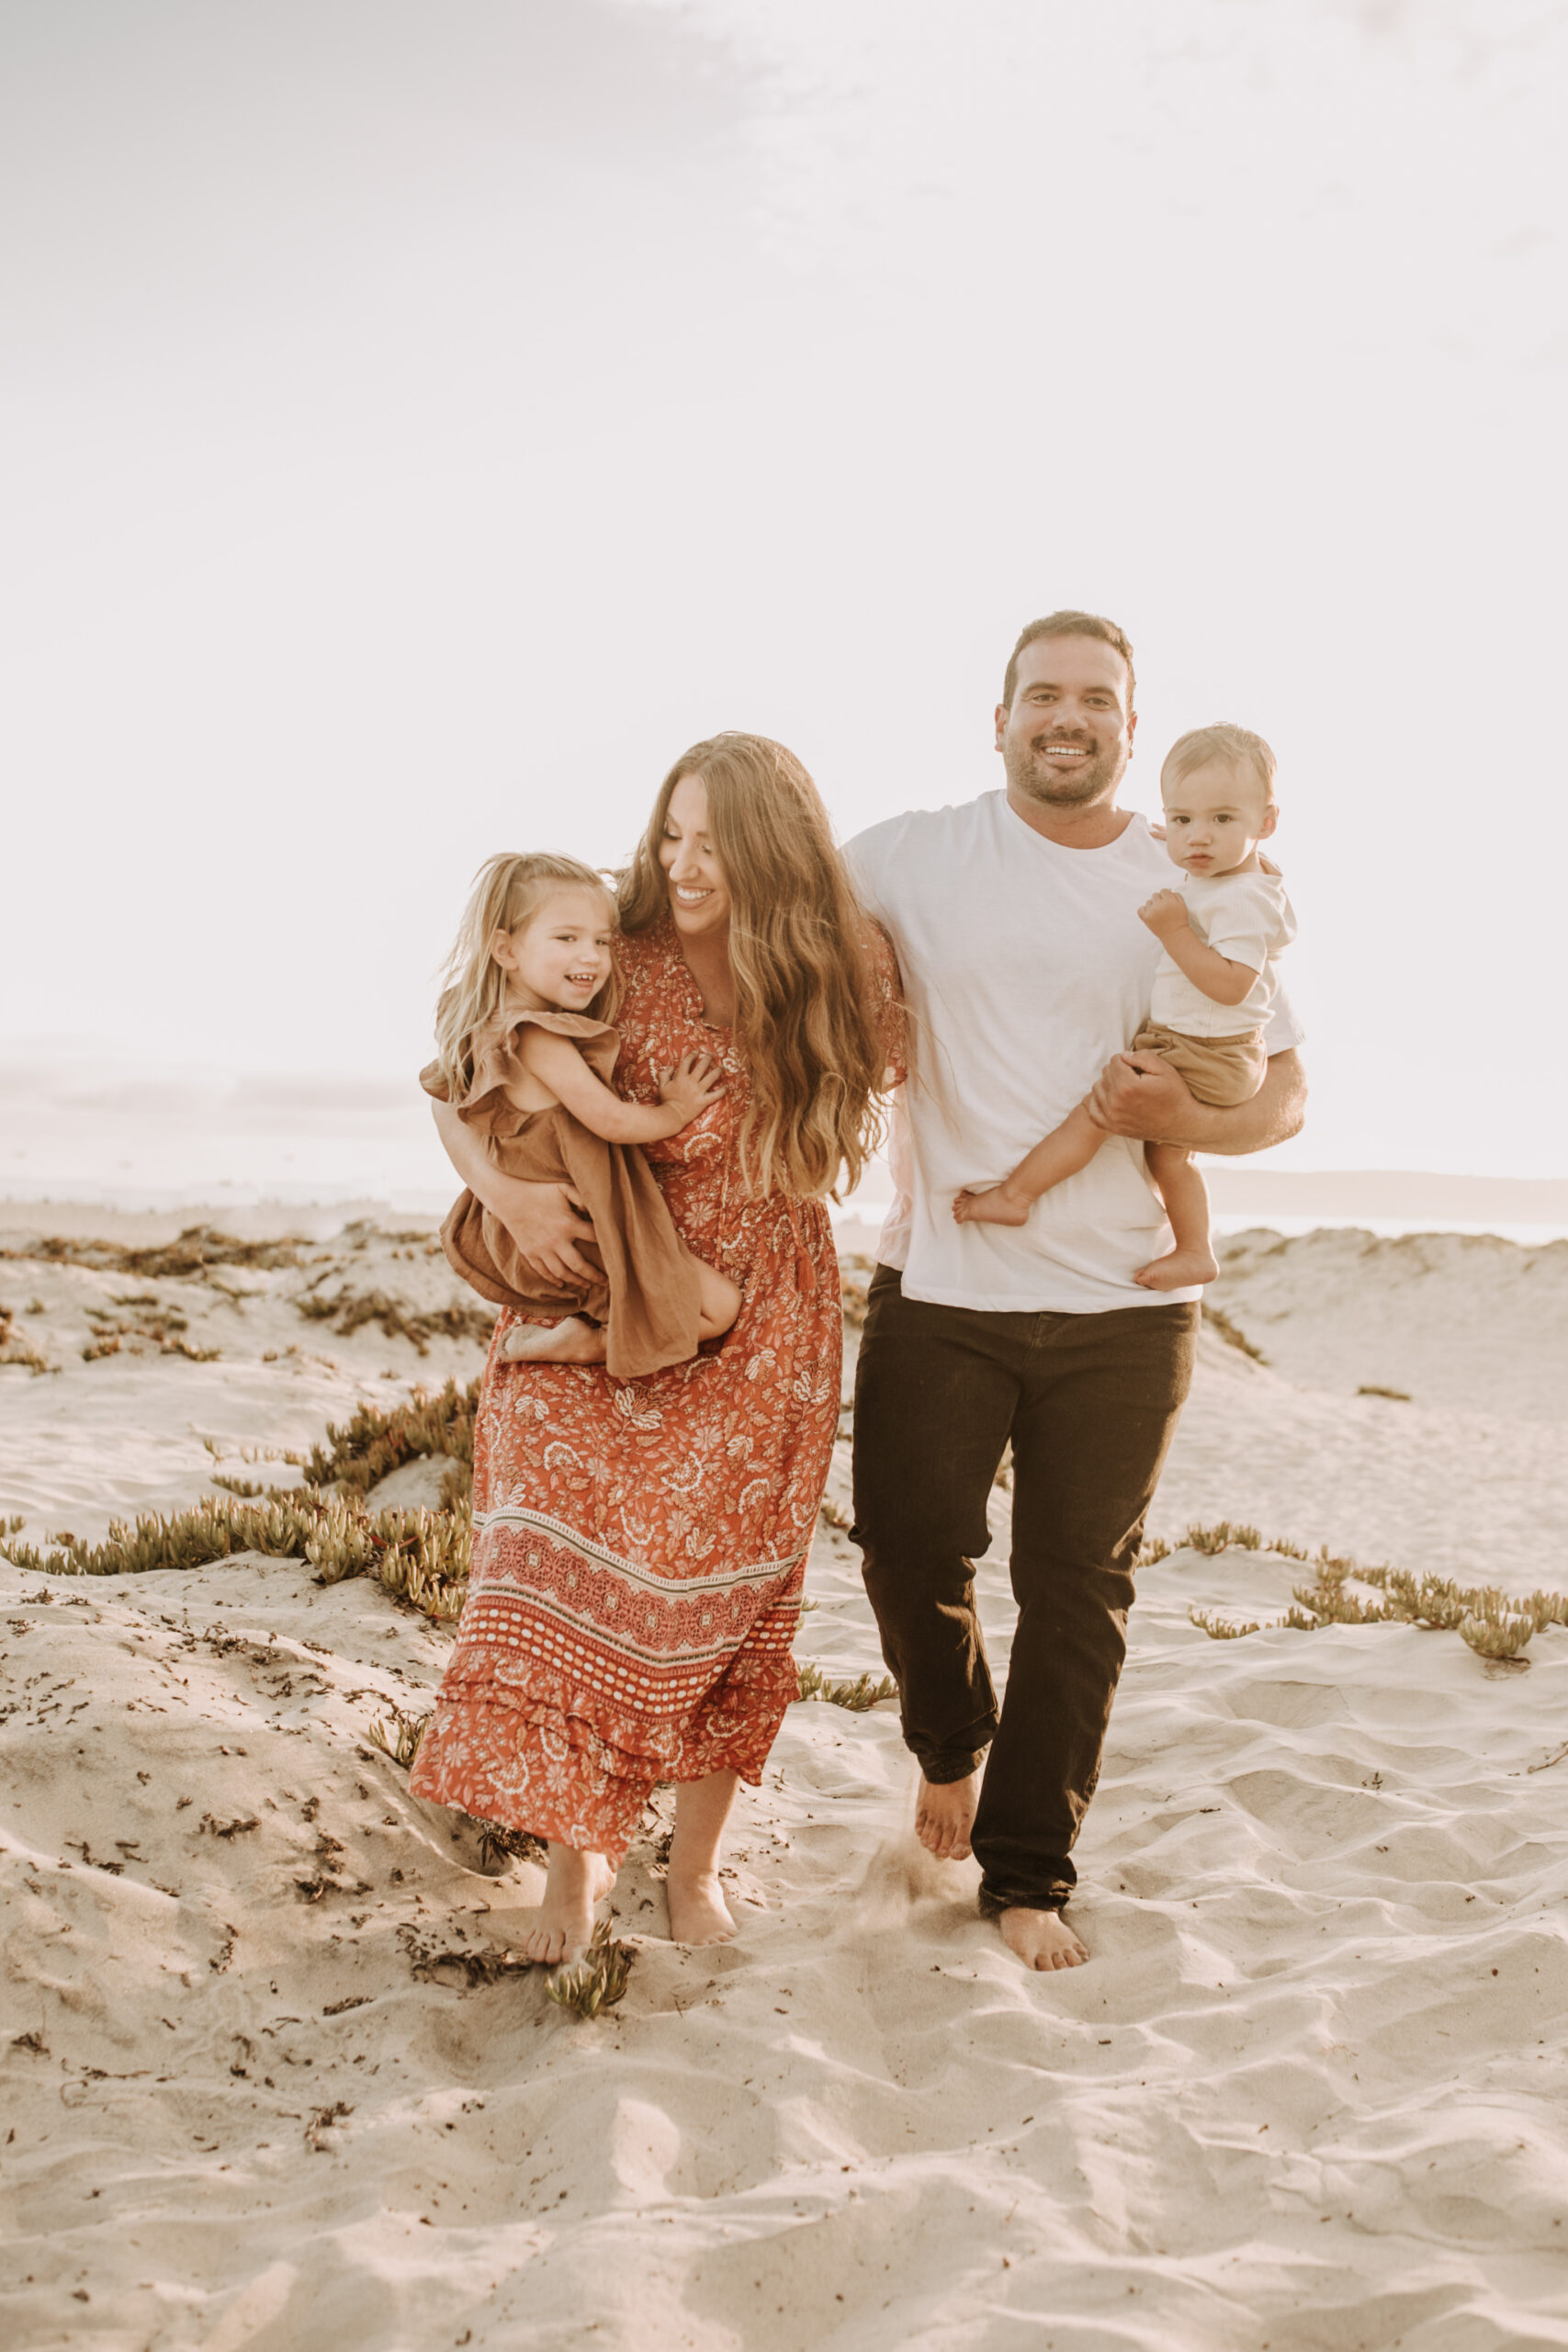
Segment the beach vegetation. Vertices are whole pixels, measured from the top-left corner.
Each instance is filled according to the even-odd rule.
[[[1201,1319],[1223,1341],[1259,1364],[1267,1364],[1268,1359],[1262,1351],[1250,1341],[1224,1310],[1205,1300],[1201,1306]]]
[[[53,1368],[29,1340],[15,1329],[15,1309],[0,1306],[0,1365],[17,1365],[27,1369],[35,1376],[49,1373]]]
[[[889,1677],[875,1679],[863,1671],[855,1680],[833,1679],[814,1661],[799,1667],[799,1701],[823,1701],[854,1712],[867,1712],[880,1702],[897,1695],[897,1686]]]
[[[1428,1573],[1420,1575],[1386,1564],[1362,1565],[1323,1545],[1314,1554],[1289,1538],[1263,1538],[1256,1528],[1222,1521],[1212,1526],[1190,1525],[1181,1546],[1212,1556],[1230,1547],[1265,1552],[1310,1564],[1312,1579],[1292,1588],[1292,1606],[1278,1620],[1237,1623],[1194,1607],[1189,1610],[1190,1621],[1214,1639],[1232,1639],[1266,1630],[1318,1631],[1335,1624],[1409,1624],[1424,1630],[1455,1631],[1483,1659],[1529,1664],[1523,1654],[1535,1634],[1551,1624],[1568,1625],[1568,1596],[1542,1589],[1514,1599],[1495,1586],[1471,1586]],[[1169,1556],[1171,1547],[1162,1544],[1157,1553],[1145,1546],[1139,1558]]]
[[[333,1296],[310,1293],[294,1302],[298,1312],[307,1320],[325,1323],[341,1336],[349,1336],[370,1323],[378,1326],[385,1337],[407,1339],[421,1357],[427,1356],[431,1339],[490,1341],[496,1320],[495,1308],[453,1305],[426,1311],[413,1309],[381,1291],[355,1292],[343,1284]]]
[[[634,1954],[630,1947],[614,1937],[608,1921],[599,1923],[588,1950],[579,1961],[552,1969],[546,1980],[547,1996],[555,2004],[587,2020],[618,2003],[626,1990]]]

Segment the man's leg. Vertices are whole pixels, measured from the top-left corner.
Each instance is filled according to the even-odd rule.
[[[854,1441],[855,1541],[863,1547],[864,1581],[878,1623],[884,1657],[898,1685],[904,1736],[919,1762],[923,1779],[916,1826],[924,1844],[945,1859],[967,1853],[979,1761],[997,1727],[996,1701],[974,1604],[972,1559],[989,1546],[986,1506],[1021,1390],[1009,1359],[1023,1360],[1036,1317],[982,1314],[906,1300],[897,1272],[881,1267],[873,1279],[856,1374]]]
[[[1133,1565],[1147,1510],[1190,1381],[1200,1312],[1194,1304],[1174,1304],[1081,1315],[1043,1315],[1013,1428],[1013,1588],[1020,1610],[1000,1724],[987,1770],[972,1842],[985,1871],[981,1901],[1002,1917],[1003,1934],[1032,1966],[1064,1965],[1070,1939],[1056,1918],[1077,1881],[1070,1852],[1096,1784],[1111,1706],[1125,1651],[1126,1615],[1134,1598]]]

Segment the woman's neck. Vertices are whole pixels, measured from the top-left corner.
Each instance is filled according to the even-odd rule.
[[[676,931],[677,946],[697,986],[703,1001],[705,1019],[710,1025],[728,1027],[734,1024],[736,1007],[734,978],[728,955],[728,925],[724,932],[688,939]]]

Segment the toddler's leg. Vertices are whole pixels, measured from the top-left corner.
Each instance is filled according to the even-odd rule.
[[[701,1260],[696,1261],[699,1279],[699,1340],[705,1340],[717,1337],[732,1326],[740,1311],[741,1296],[739,1287]]]
[[[607,1343],[604,1327],[573,1315],[554,1325],[519,1324],[513,1329],[502,1344],[501,1354],[509,1361],[591,1363],[605,1361]]]
[[[1107,1137],[1090,1117],[1086,1104],[1080,1103],[1057,1128],[1033,1148],[1009,1177],[994,1187],[961,1190],[953,1201],[955,1221],[992,1222],[1015,1227],[1024,1224],[1034,1199],[1088,1165]]]
[[[1149,1170],[1162,1195],[1177,1245],[1172,1251],[1136,1271],[1134,1280],[1152,1290],[1168,1290],[1209,1283],[1216,1278],[1220,1270],[1211,1246],[1209,1201],[1205,1181],[1187,1152],[1168,1145],[1151,1143],[1145,1146]]]

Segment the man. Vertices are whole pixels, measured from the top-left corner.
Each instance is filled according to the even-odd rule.
[[[1269,1069],[1261,1092],[1235,1109],[1202,1107],[1158,1056],[1122,1051],[1146,1018],[1159,944],[1136,911],[1171,870],[1144,819],[1115,805],[1136,728],[1133,649],[1120,628],[1094,615],[1062,611],[1028,626],[1015,647],[994,721],[1007,786],[964,806],[897,817],[856,837],[847,854],[866,902],[895,939],[911,1012],[914,1074],[897,1114],[889,1156],[897,1194],[882,1238],[856,1374],[854,1535],[920,1779],[916,1830],[933,1855],[981,1860],[981,1903],[1021,1960],[1037,1970],[1079,1964],[1089,1954],[1060,1915],[1076,1882],[1070,1851],[1094,1789],[1134,1593],[1133,1567],[1145,1515],[1191,1377],[1200,1293],[1142,1290],[1133,1273],[1170,1245],[1160,1204],[1144,1171],[1144,1138],[1221,1154],[1256,1151],[1298,1131],[1305,1098],[1293,1017],[1280,1001],[1267,1034]],[[960,1188],[996,1182],[1087,1093],[1107,1140],[1089,1166],[1040,1198],[1024,1227],[955,1223],[951,1204]],[[986,1502],[1009,1440],[1012,1447],[1012,1586],[1020,1611],[999,1718],[974,1600],[973,1557],[988,1548]]]

